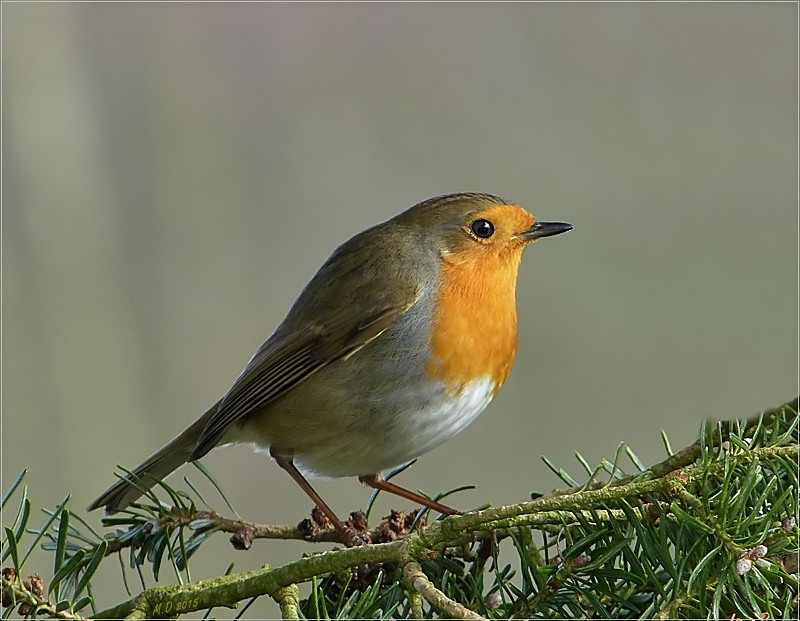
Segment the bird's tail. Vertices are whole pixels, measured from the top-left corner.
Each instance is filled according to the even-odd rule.
[[[129,474],[119,480],[102,494],[87,507],[88,512],[104,506],[107,515],[125,508],[189,459],[203,430],[218,406],[218,401],[206,413],[180,434],[133,470],[134,480]]]

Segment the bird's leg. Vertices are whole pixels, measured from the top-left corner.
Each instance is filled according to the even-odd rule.
[[[313,488],[300,472],[294,464],[291,456],[287,456],[270,450],[270,454],[279,466],[284,469],[310,498],[322,512],[331,522],[339,534],[344,544],[349,547],[359,546],[369,542],[360,536],[355,530],[339,520],[334,512]]]
[[[378,474],[372,475],[360,476],[359,481],[374,489],[382,490],[401,497],[421,505],[445,515],[458,515],[463,513],[453,509],[416,493],[385,480]]]

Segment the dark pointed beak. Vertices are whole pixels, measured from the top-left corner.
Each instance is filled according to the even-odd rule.
[[[574,228],[571,224],[563,222],[542,222],[538,221],[530,228],[519,235],[526,241],[532,241],[544,237],[556,235],[567,232]]]

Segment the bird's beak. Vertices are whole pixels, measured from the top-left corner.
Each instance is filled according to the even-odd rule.
[[[544,237],[556,235],[567,232],[573,229],[571,224],[563,222],[545,222],[537,221],[530,228],[519,235],[524,241],[532,241]]]

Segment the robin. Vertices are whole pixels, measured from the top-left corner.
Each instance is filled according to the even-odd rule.
[[[507,379],[515,357],[517,334],[515,293],[517,274],[523,248],[537,239],[570,231],[573,226],[562,222],[540,222],[520,206],[489,194],[461,193],[427,199],[400,214],[357,235],[336,249],[301,293],[281,325],[258,350],[225,395],[189,427],[90,504],[88,511],[104,506],[108,514],[123,509],[183,463],[198,460],[216,446],[247,442],[270,453],[332,522],[347,545],[362,543],[351,529],[341,522],[302,474],[330,477],[354,476],[372,488],[384,490],[449,516],[457,511],[383,479],[380,472],[418,457],[460,432],[480,414]]]

